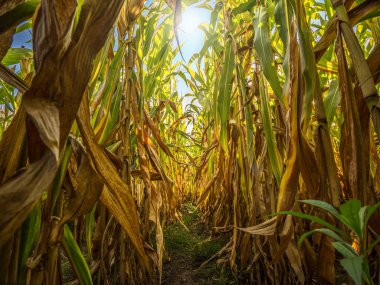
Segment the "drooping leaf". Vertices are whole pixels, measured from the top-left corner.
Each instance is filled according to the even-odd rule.
[[[332,244],[336,250],[346,258],[349,258],[354,257],[358,255],[356,251],[348,244],[344,242],[333,242]]]
[[[345,258],[339,261],[342,266],[350,276],[352,278],[356,285],[360,285],[363,284],[362,278],[362,274],[363,270],[362,269],[363,261],[363,257],[361,256],[354,256],[356,257]]]
[[[228,125],[228,120],[230,111],[230,107],[232,94],[232,80],[233,72],[235,68],[235,56],[232,44],[232,39],[227,37],[223,68],[219,84],[217,106],[218,116],[220,120],[220,141],[221,145],[227,154],[228,151],[228,131],[227,133]]]
[[[254,40],[254,45],[260,60],[263,71],[266,78],[270,84],[275,94],[282,103],[283,101],[282,89],[275,66],[273,65],[274,59],[271,43],[269,25],[268,12],[266,8],[262,6],[259,6],[256,11],[256,14],[254,20],[254,27],[255,31]]]
[[[361,205],[360,201],[354,199],[350,199],[349,201],[341,205],[340,208],[341,215],[345,218],[346,222],[347,227],[348,226],[360,237],[362,236],[361,225],[359,214]]]
[[[328,93],[324,101],[324,105],[326,110],[326,115],[328,122],[329,126],[331,126],[332,121],[335,114],[336,109],[340,103],[341,98],[341,94],[339,89],[338,87],[338,83],[337,81],[333,81],[330,86]]]
[[[271,114],[270,110],[269,97],[263,82],[263,80],[260,76],[259,85],[260,83],[260,90],[261,112],[263,124],[264,133],[266,138],[266,142],[268,147],[268,154],[271,165],[278,185],[280,185],[282,176],[282,165],[274,134],[273,131]]]
[[[70,228],[66,225],[64,226],[63,243],[63,247],[67,255],[71,265],[81,285],[93,285],[91,274],[89,268],[83,255],[70,230]]]
[[[2,209],[2,215],[0,215],[0,245],[5,243],[9,239],[16,229],[20,227],[23,222],[41,197],[43,192],[47,190],[53,180],[57,167],[57,163],[52,152],[47,152],[41,159],[29,165],[25,170],[21,171],[0,185],[0,205]]]
[[[245,12],[249,11],[253,8],[256,3],[256,0],[250,0],[246,2],[241,4],[237,7],[232,10],[232,13],[235,17],[236,16]]]

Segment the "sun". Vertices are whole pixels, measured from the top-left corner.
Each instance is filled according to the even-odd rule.
[[[199,26],[202,22],[201,16],[200,18],[197,14],[197,13],[199,9],[191,8],[186,9],[182,15],[182,20],[179,26],[179,30],[183,32],[186,36],[193,35],[200,32]]]
[[[185,11],[184,9],[181,17],[182,21],[178,27],[178,36],[179,40],[182,45],[182,52],[185,58],[190,58],[194,54],[199,52],[202,48],[204,44],[205,39],[205,35],[200,26],[205,23],[208,23],[210,19],[210,12],[204,9],[201,9],[197,7],[188,7]]]

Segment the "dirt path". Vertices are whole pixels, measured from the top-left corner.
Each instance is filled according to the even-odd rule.
[[[165,272],[165,276],[162,284],[183,285],[188,285],[199,284],[194,276],[196,268],[193,266],[191,258],[177,256],[173,255],[170,262],[166,263],[164,268]]]
[[[188,229],[179,223],[176,223],[167,227],[164,232],[165,238],[165,245],[169,255],[169,259],[164,262],[163,284],[174,285],[212,284],[247,284],[237,281],[227,267],[223,271],[221,266],[217,266],[216,261],[209,262],[207,265],[200,267],[203,262],[207,260],[217,252],[225,245],[226,241],[221,238],[209,241],[209,233],[200,220],[199,214],[193,205],[189,204],[185,204],[182,211],[184,223]]]

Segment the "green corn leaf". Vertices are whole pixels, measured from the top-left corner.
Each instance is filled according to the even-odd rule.
[[[72,233],[67,225],[65,225],[64,228],[63,243],[63,247],[67,255],[71,265],[81,285],[93,285],[91,274],[88,266],[83,255],[72,234]]]
[[[340,206],[340,208],[341,216],[344,217],[346,221],[346,225],[351,229],[357,234],[359,238],[362,238],[362,233],[360,220],[359,213],[361,208],[361,204],[359,200],[352,199],[345,203]]]
[[[314,233],[319,232],[324,234],[342,243],[345,243],[345,241],[338,235],[333,231],[331,229],[319,228],[318,228],[305,233],[301,236],[298,242],[299,247],[306,238]]]
[[[224,60],[224,64],[221,78],[219,84],[219,92],[217,106],[218,115],[220,120],[220,141],[222,146],[226,153],[228,153],[228,136],[227,131],[229,114],[232,89],[232,82],[233,72],[235,68],[235,56],[234,51],[232,45],[232,39],[229,37],[226,42],[226,48]]]
[[[142,52],[143,52],[143,56],[147,56],[149,51],[155,30],[155,24],[157,20],[158,16],[158,14],[149,19],[144,30],[145,38],[144,44]]]
[[[31,49],[25,48],[10,48],[7,52],[7,53],[2,60],[2,63],[7,66],[18,64],[19,64],[21,60],[28,59],[32,59],[33,57],[33,52]]]
[[[114,92],[118,82],[119,82],[119,75],[124,59],[124,53],[125,55],[126,47],[127,43],[124,43],[118,50],[110,65],[107,76],[106,82],[106,86],[103,97],[102,101],[104,106],[108,105],[109,98]]]
[[[340,103],[341,99],[341,95],[337,80],[335,80],[331,82],[329,90],[327,95],[324,101],[324,104],[326,112],[326,116],[328,121],[328,124],[330,127],[337,108]]]
[[[357,252],[347,243],[345,242],[332,242],[333,247],[341,254],[346,258],[348,258],[358,256]]]
[[[232,14],[235,16],[236,16],[245,12],[249,11],[253,8],[257,1],[255,0],[250,0],[246,2],[241,4],[237,7],[232,10]]]
[[[218,2],[215,6],[214,10],[211,12],[210,21],[210,25],[213,30],[215,30],[218,17],[218,14],[223,7],[223,2]]]
[[[301,203],[303,203],[318,207],[328,212],[337,218],[340,219],[340,215],[339,213],[334,207],[327,203],[323,201],[317,200],[300,200]]]
[[[318,75],[317,72],[316,65],[313,48],[313,44],[312,40],[313,38],[312,33],[306,19],[305,10],[301,8],[299,13],[297,13],[299,25],[298,26],[298,32],[300,43],[300,51],[302,63],[302,75],[304,80],[305,86],[304,96],[303,101],[302,124],[304,129],[307,128],[310,122],[312,110],[312,105],[314,98],[316,90],[316,83]]]
[[[354,256],[356,257],[345,258],[339,261],[342,266],[350,276],[352,278],[356,285],[360,285],[363,284],[362,278],[363,268],[362,270],[363,260],[363,256]]]
[[[32,28],[32,24],[31,20],[29,20],[19,26],[17,27],[16,32],[16,33],[20,33],[21,32]]]
[[[254,19],[254,27],[255,31],[254,40],[254,45],[261,63],[264,74],[269,83],[278,99],[282,102],[284,102],[282,92],[282,88],[279,80],[277,71],[273,63],[274,59],[272,48],[270,40],[270,35],[268,13],[266,8],[259,6],[256,11],[256,15]]]
[[[121,84],[117,85],[117,89],[112,97],[112,101],[111,104],[110,109],[106,114],[107,117],[104,130],[103,131],[100,139],[99,140],[99,144],[103,144],[111,133],[114,127],[117,125],[121,108],[121,104],[122,92]]]
[[[289,13],[293,10],[289,11],[288,2],[285,0],[278,0],[275,9],[274,13],[276,24],[279,30],[279,35],[283,43],[283,46],[286,47],[288,43],[289,33],[289,21],[290,23],[289,17]],[[283,69],[287,70],[287,67]],[[285,66],[285,62],[284,60],[284,64]]]
[[[325,221],[325,220],[318,217],[302,213],[290,211],[282,211],[275,214],[282,215],[291,215],[299,218],[306,219],[319,224],[337,233],[341,236],[346,238],[347,237],[346,233],[329,223]]]
[[[25,276],[26,278],[26,263],[27,259],[30,255],[36,242],[37,242],[40,230],[41,222],[41,207],[38,203],[23,224],[21,231],[20,256],[20,260],[18,272],[18,284],[20,285],[26,283]]]
[[[244,77],[244,72],[241,63],[238,67],[238,75],[239,77],[241,90],[243,98],[243,103],[245,107],[244,110],[245,118],[247,122],[247,147],[248,151],[253,149],[253,132],[254,134],[253,125],[254,125],[253,120],[252,112],[250,104],[247,104],[248,100],[245,78]],[[250,151],[249,154],[253,154],[254,153]]]
[[[66,174],[70,160],[71,155],[72,153],[72,149],[71,144],[67,144],[64,151],[63,157],[61,161],[60,165],[53,181],[52,186],[52,204],[55,205],[61,190],[62,184]],[[52,212],[53,211],[54,207],[52,207]]]
[[[269,100],[267,92],[264,87],[262,78],[260,76],[260,88],[261,110],[263,125],[264,133],[266,140],[268,151],[269,158],[277,184],[280,185],[282,174],[282,165],[280,157],[275,138],[273,132],[271,115],[270,114]]]
[[[366,226],[365,221],[368,208],[368,206],[363,206],[365,207],[361,207],[359,211],[359,216],[360,226],[362,233],[365,230]]]

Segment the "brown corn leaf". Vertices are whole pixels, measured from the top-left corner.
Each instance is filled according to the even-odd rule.
[[[205,201],[218,177],[220,172],[220,168],[219,167],[215,174],[207,184],[199,198],[198,197],[197,204],[201,204],[201,203],[205,202]]]
[[[0,2],[0,15],[2,15],[10,10],[23,3],[27,1],[25,0],[4,0]]]
[[[275,217],[268,220],[255,226],[243,228],[238,227],[239,230],[246,232],[253,235],[262,235],[267,236],[274,235],[276,231],[277,217]]]
[[[169,179],[169,178],[166,174],[161,164],[157,153],[152,145],[147,144],[145,149],[149,155],[149,158],[153,166],[157,171],[161,177],[164,183],[169,202],[169,208],[173,210],[174,212],[174,208],[175,196],[172,189],[173,187],[173,181]]]
[[[294,271],[300,283],[301,284],[305,284],[305,275],[302,267],[302,263],[300,253],[295,241],[291,241],[293,242],[290,242],[286,250],[286,255],[290,263],[290,264]]]
[[[156,237],[157,247],[158,263],[158,267],[160,278],[160,284],[162,280],[162,272],[163,274],[162,268],[164,249],[164,239],[163,230],[161,225],[160,210],[162,206],[163,202],[162,199],[161,192],[158,187],[155,187],[152,183],[152,189],[150,205],[149,218],[152,221],[156,224]]]
[[[345,186],[352,197],[353,198],[358,199],[366,203],[366,198],[367,188],[365,176],[362,171],[365,171],[365,163],[362,142],[361,126],[355,97],[353,93],[352,85],[348,70],[346,58],[343,47],[343,43],[341,34],[338,34],[336,49],[338,59],[339,77],[339,86],[342,96],[342,101],[341,106],[344,119],[341,130],[341,141],[340,150],[345,181]]]
[[[42,195],[42,193],[48,189],[54,177],[54,175],[57,169],[57,164],[55,156],[52,152],[48,151],[41,159],[29,165],[26,169],[21,171],[9,179],[0,186],[0,203],[1,207],[0,224],[0,246],[4,244],[21,225]]]
[[[174,102],[168,99],[163,99],[165,100],[160,100],[159,107],[160,111],[164,108],[165,104],[168,104],[172,109],[175,113],[179,113],[178,112],[177,108]]]
[[[34,124],[38,131],[40,137],[43,142],[50,150],[54,155],[58,163],[59,160],[60,149],[59,142],[59,125],[60,127],[58,108],[57,110],[56,106],[45,100],[37,99],[30,99],[29,97],[25,96],[23,101],[23,105],[27,113],[32,120]]]
[[[152,181],[158,180],[162,180],[162,178],[160,174],[159,173],[151,172],[150,171],[150,176]],[[133,177],[137,177],[141,178],[141,174],[142,175],[140,170],[133,170],[132,169],[131,174]]]
[[[287,98],[289,106],[287,117],[289,121],[289,132],[290,136],[285,171],[281,180],[278,197],[277,207],[277,211],[290,210],[294,204],[295,196],[297,192],[298,182],[300,172],[298,163],[297,162],[298,157],[299,125],[300,115],[298,114],[299,94],[300,90],[298,90],[298,69],[299,65],[298,56],[298,49],[295,30],[295,21],[293,21],[290,33],[291,37],[289,41],[289,75],[290,77],[287,83],[286,90]]]
[[[77,172],[74,178],[77,183],[77,188],[75,191],[66,203],[64,208],[62,217],[60,223],[62,226],[67,221],[74,218],[85,214],[90,211],[93,206],[100,196],[103,188],[103,182],[99,176],[92,167],[83,147],[79,142],[74,139],[70,139],[74,152],[78,152],[78,156],[80,157],[80,164]]]
[[[331,44],[333,43],[336,36],[336,27],[338,22],[338,18],[332,18],[326,26],[325,30],[323,35],[316,45],[315,44],[314,50],[316,62],[318,62]],[[369,14],[380,9],[380,2],[376,0],[368,0],[370,1],[365,1],[361,3],[357,6],[352,9],[348,12],[348,16],[352,25],[356,25],[359,22]],[[350,0],[351,1],[345,1],[345,5],[346,9],[350,8],[354,1]]]
[[[28,87],[22,79],[10,69],[4,65],[0,63],[0,78],[6,82],[8,84],[18,89],[21,93],[25,93],[27,91]]]
[[[77,4],[75,0],[70,0],[66,1],[62,0],[48,1],[44,0],[38,12],[34,27],[33,45],[34,47],[34,65],[37,74],[47,54],[53,50],[55,51],[54,56],[57,59],[64,57],[64,51],[66,51],[71,40],[72,24],[73,19],[76,10]]]
[[[25,122],[26,118],[26,114],[25,110],[21,107],[16,113],[11,123],[8,127],[3,133],[3,137],[0,144],[0,182],[2,182],[15,174],[18,169],[24,165],[20,165],[21,157],[24,157],[26,136],[26,126]]]
[[[8,30],[8,31],[2,34],[0,34],[0,63],[2,60],[11,46],[13,38],[13,34],[14,34],[16,29],[15,27]]]
[[[300,133],[299,148],[298,150],[300,153],[298,157],[298,163],[301,174],[306,186],[308,197],[311,199],[315,199],[319,191],[319,182],[320,176],[314,152],[309,144],[305,138],[303,133]]]
[[[159,129],[157,127],[153,121],[150,117],[147,111],[144,108],[145,121],[147,124],[150,130],[152,131],[153,135],[161,149],[170,157],[173,158],[173,156],[170,150],[166,144],[163,141],[161,137]]]

